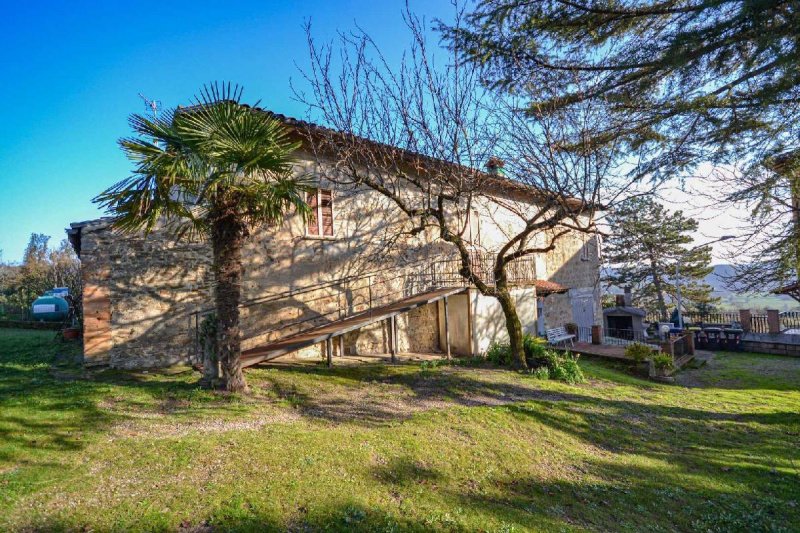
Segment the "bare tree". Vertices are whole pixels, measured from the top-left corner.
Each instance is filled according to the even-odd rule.
[[[413,39],[397,68],[393,68],[373,39],[362,30],[340,35],[336,42],[321,45],[314,41],[310,25],[306,27],[311,66],[302,73],[310,89],[307,93],[294,89],[299,99],[309,106],[310,114],[325,127],[306,125],[307,143],[320,161],[333,166],[332,181],[353,186],[366,186],[384,195],[407,216],[406,235],[427,234],[448,245],[446,253],[455,254],[460,265],[459,274],[485,295],[495,297],[503,310],[515,366],[525,369],[521,324],[512,295],[510,270],[516,260],[553,250],[558,240],[571,231],[593,234],[598,230],[596,212],[604,194],[611,201],[626,194],[633,182],[617,169],[620,163],[614,141],[600,147],[591,143],[589,133],[604,111],[596,105],[586,105],[566,114],[555,110],[518,112],[517,99],[494,92],[483,84],[477,68],[459,61],[459,53],[438,48],[447,61],[441,65],[427,41],[425,22],[406,9],[404,19]],[[477,206],[490,210],[502,210],[516,221],[503,229],[503,241],[478,247],[466,237],[470,213]],[[460,23],[462,12],[456,7],[456,24]],[[475,261],[476,254],[490,261]]]

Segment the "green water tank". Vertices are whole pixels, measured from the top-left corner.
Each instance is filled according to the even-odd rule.
[[[40,321],[56,322],[65,320],[69,311],[69,304],[65,299],[51,294],[46,294],[33,301],[32,308],[33,320]]]

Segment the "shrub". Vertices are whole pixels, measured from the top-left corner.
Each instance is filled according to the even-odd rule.
[[[633,359],[635,363],[640,363],[650,358],[653,352],[652,348],[644,344],[640,343],[632,343],[625,348],[625,355]]]
[[[426,371],[432,370],[439,367],[444,366],[448,363],[446,360],[442,359],[432,360],[424,361],[420,364],[420,368],[423,372]]]
[[[574,356],[568,352],[563,354],[548,348],[545,341],[526,334],[523,340],[523,347],[528,363],[532,368],[531,375],[538,379],[554,379],[571,383],[579,383],[586,380]],[[511,350],[509,344],[493,342],[485,354],[486,359],[497,366],[510,366],[512,358]]]
[[[660,353],[652,357],[655,368],[662,370],[670,370],[674,368],[674,363],[673,359],[671,355],[666,353]]]
[[[552,378],[572,384],[585,382],[585,378],[579,366],[576,358],[572,354],[568,353],[564,356],[557,356],[555,367],[550,369],[550,374]]]
[[[532,370],[531,375],[537,379],[546,380],[550,379],[550,372],[548,366],[542,366]]]
[[[543,339],[533,336],[529,334],[525,334],[523,338],[523,348],[527,362],[531,366],[541,366],[544,362],[545,353],[548,351],[547,346],[547,342]]]
[[[488,349],[486,353],[486,359],[492,363],[499,366],[509,366],[512,359],[512,355],[510,347],[508,344],[493,342]]]

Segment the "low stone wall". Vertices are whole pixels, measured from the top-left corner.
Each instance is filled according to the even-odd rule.
[[[745,351],[752,352],[800,357],[800,335],[779,334],[755,333],[750,332],[742,336],[742,346]]]

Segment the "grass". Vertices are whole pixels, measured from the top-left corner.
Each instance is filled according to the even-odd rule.
[[[720,354],[706,366],[680,373],[681,386],[654,384],[626,374],[624,367],[581,359],[588,383],[570,385],[487,368],[388,366],[258,368],[246,374],[254,393],[248,397],[220,396],[195,388],[196,375],[187,370],[164,373],[87,372],[74,364],[75,346],[53,340],[53,332],[0,330],[0,530],[91,530],[212,531],[216,530],[519,531],[795,531],[800,529],[800,360],[749,354]]]

